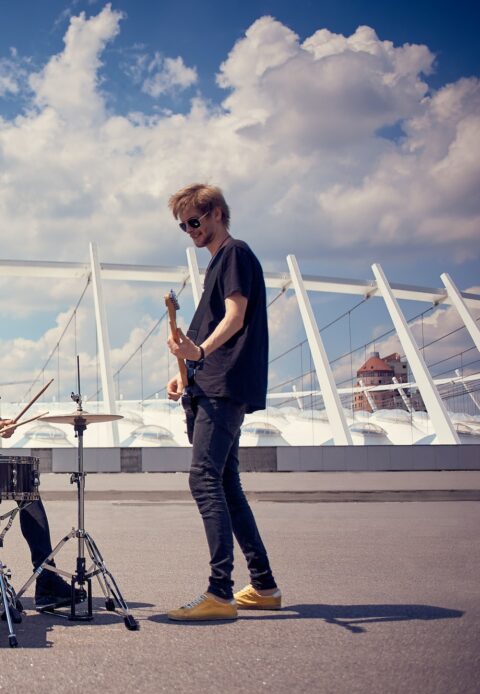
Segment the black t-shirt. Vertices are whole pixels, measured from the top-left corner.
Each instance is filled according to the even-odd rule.
[[[195,343],[200,344],[212,333],[225,315],[225,299],[237,291],[248,300],[243,327],[225,343],[206,358],[203,369],[196,372],[193,394],[214,397],[225,397],[246,404],[246,412],[265,409],[268,371],[268,333],[265,284],[261,264],[246,243],[232,238],[213,258],[206,274],[203,293],[187,334]]]

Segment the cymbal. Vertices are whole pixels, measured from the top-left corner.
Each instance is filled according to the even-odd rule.
[[[68,414],[48,415],[50,416],[41,417],[40,420],[49,422],[75,425],[79,419],[85,420],[85,424],[101,423],[115,421],[123,418],[122,415],[105,414],[89,413],[85,411],[77,411]]]

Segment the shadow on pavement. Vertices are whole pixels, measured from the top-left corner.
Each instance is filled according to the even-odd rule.
[[[55,614],[33,612],[29,610],[34,610],[33,599],[22,599],[23,606],[27,613],[22,615],[22,622],[14,625],[14,630],[18,640],[18,648],[52,648],[53,642],[48,639],[48,634],[53,631],[55,626],[74,628],[81,628],[85,626],[110,626],[116,624],[123,624],[123,616],[119,611],[113,612],[105,610],[105,600],[100,598],[94,598],[92,604],[93,620],[84,622],[68,620],[69,609],[57,610]],[[0,650],[4,648],[9,649],[7,623],[0,621]],[[154,607],[152,603],[129,602],[127,607],[131,610]],[[141,615],[134,614],[135,618],[141,620]]]
[[[420,620],[425,621],[463,617],[464,611],[427,605],[403,604],[328,605],[324,604],[297,604],[285,606],[281,611],[240,611],[238,623],[252,621],[314,619],[322,620],[327,624],[343,628],[354,634],[366,633],[368,624],[388,622]],[[62,613],[59,609],[56,615],[33,612],[33,600],[28,599],[24,601],[24,608],[29,611],[23,618],[22,623],[14,626],[20,648],[51,648],[54,644],[49,638],[49,633],[53,631],[55,626],[83,628],[84,623],[68,621],[68,610]],[[151,603],[138,603],[128,603],[136,619],[183,628],[231,624],[233,620],[226,620],[195,622],[176,622],[169,620],[165,613],[146,616],[140,615],[134,611],[154,607]],[[103,599],[93,599],[93,611],[94,619],[86,624],[98,627],[123,624],[123,616],[118,612],[105,611],[105,603]],[[9,648],[7,634],[6,623],[0,622],[0,649]]]
[[[298,604],[284,607],[281,611],[264,612],[251,610],[239,611],[239,618],[250,620],[263,620],[320,619],[327,623],[344,628],[353,633],[363,633],[367,631],[363,625],[379,622],[387,622],[421,620],[425,621],[443,619],[459,618],[463,616],[463,611],[427,605],[405,604],[330,605],[324,604]],[[211,625],[218,622],[178,622],[170,621],[165,613],[148,617],[149,621],[185,626],[200,626]],[[218,620],[219,625],[228,622]]]

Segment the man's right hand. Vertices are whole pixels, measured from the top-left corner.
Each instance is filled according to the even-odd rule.
[[[179,371],[167,384],[166,390],[168,399],[176,401],[180,399],[183,391],[183,385],[180,373]]]

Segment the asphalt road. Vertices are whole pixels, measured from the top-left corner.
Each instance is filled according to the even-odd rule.
[[[201,593],[206,587],[208,558],[202,523],[192,502],[121,500],[88,501],[86,509],[86,525],[142,627],[139,632],[129,632],[118,615],[104,611],[98,587],[94,587],[95,621],[82,625],[32,611],[32,589],[23,600],[27,613],[17,630],[19,649],[9,649],[5,623],[0,623],[0,691],[15,694],[30,690],[36,693],[65,692],[279,692],[366,693],[478,694],[480,678],[480,609],[479,590],[480,560],[480,504],[476,502],[380,503],[252,503],[285,601],[282,612],[246,612],[234,623],[171,624],[164,613]],[[0,557],[13,571],[13,584],[18,590],[30,574],[28,548],[22,539],[17,520],[6,538]],[[54,542],[76,525],[76,505],[70,501],[46,501]],[[77,543],[72,539],[59,554],[58,566],[73,571]],[[238,588],[248,581],[245,564],[238,551],[235,578]]]
[[[342,472],[242,473],[242,483],[250,500],[263,501],[325,503],[329,502],[442,501],[480,501],[480,471],[406,471],[402,472]],[[113,500],[154,502],[191,501],[191,495],[188,485],[188,473],[123,473],[115,474],[101,473],[88,475],[86,479],[86,498],[90,500]],[[66,473],[58,474],[41,474],[41,487],[42,498],[47,501],[73,500],[77,497],[76,486],[69,483],[70,476]]]

